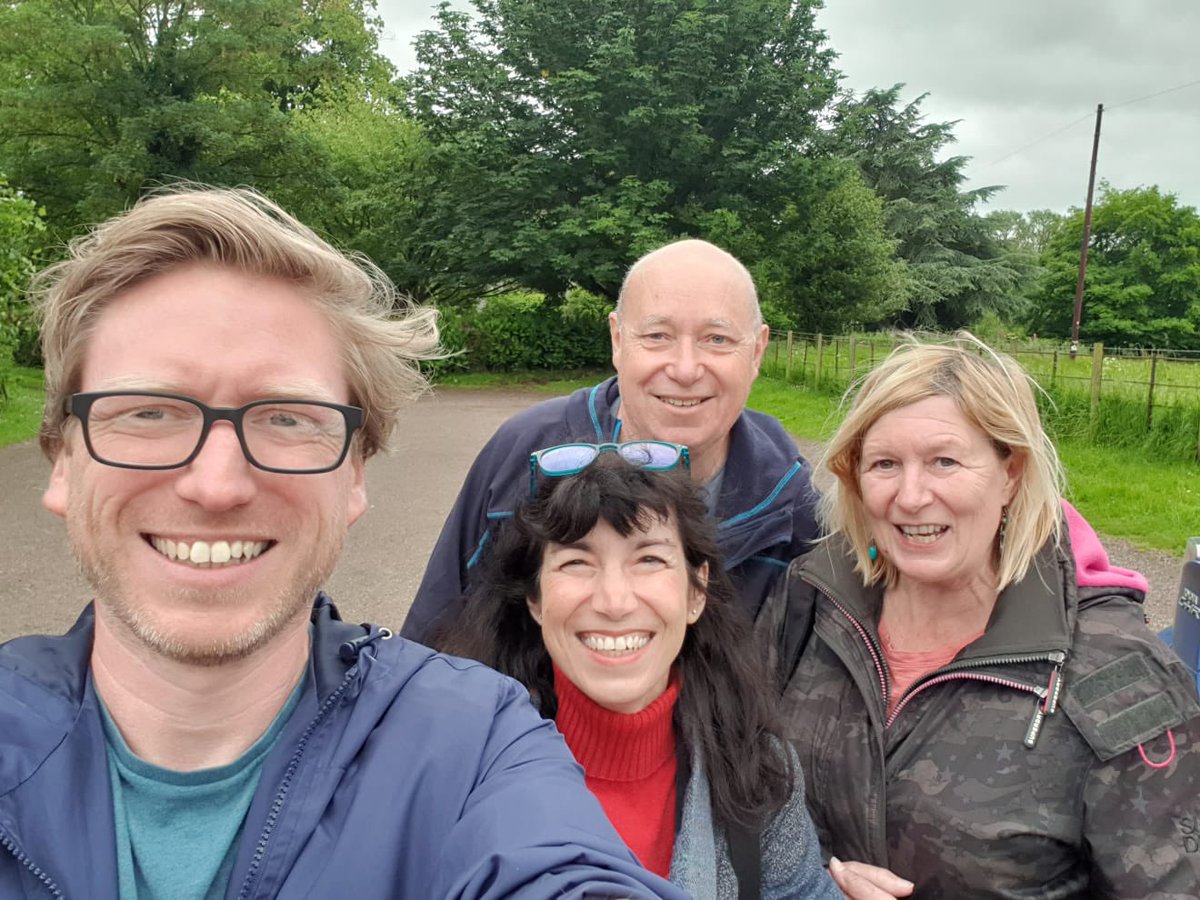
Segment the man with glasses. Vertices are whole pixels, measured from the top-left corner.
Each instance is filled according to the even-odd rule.
[[[501,426],[477,457],[436,544],[401,634],[429,642],[458,615],[471,572],[486,552],[495,532],[527,493],[531,453],[556,445],[661,441],[688,447],[690,474],[705,487],[709,510],[718,522],[722,553],[746,611],[753,616],[777,577],[817,534],[810,469],[786,431],[776,419],[744,408],[769,337],[750,274],[733,256],[707,242],[686,239],[655,250],[635,263],[627,274],[609,323],[615,379],[525,409]]]
[[[535,713],[521,687],[476,664],[440,657],[377,626],[344,624],[320,587],[334,568],[347,530],[366,508],[364,462],[388,443],[402,401],[424,386],[413,362],[437,351],[433,312],[401,307],[381,272],[347,259],[268,201],[249,191],[187,189],[149,199],[73,244],[68,258],[39,277],[48,394],[40,442],[53,464],[44,504],[65,519],[73,550],[94,591],[94,602],[64,637],[22,637],[0,647],[0,897],[361,898],[615,896],[677,896],[669,885],[641,870],[611,828],[557,733]]]

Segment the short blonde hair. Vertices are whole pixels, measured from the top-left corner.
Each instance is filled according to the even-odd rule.
[[[80,370],[87,343],[102,311],[123,291],[157,275],[189,264],[213,264],[257,276],[283,279],[304,291],[327,317],[339,340],[353,404],[364,408],[365,421],[355,445],[364,459],[389,445],[401,406],[428,387],[417,363],[440,355],[435,309],[417,307],[399,295],[385,274],[367,259],[340,252],[263,195],[247,188],[225,189],[183,184],[146,198],[70,244],[68,258],[48,268],[33,279],[32,295],[39,310],[45,368],[46,399],[40,435],[41,449],[53,460],[61,448],[67,398],[79,388]]]
[[[1003,553],[998,562],[998,591],[1024,577],[1035,556],[1048,538],[1060,539],[1060,501],[1065,481],[1056,450],[1043,429],[1034,394],[1035,384],[1014,359],[994,351],[968,332],[962,332],[948,342],[925,342],[911,335],[846,395],[852,398],[848,413],[828,445],[820,466],[834,476],[834,484],[821,499],[821,518],[828,534],[842,533],[851,545],[864,584],[895,583],[898,573],[886,558],[870,559],[869,550],[872,541],[859,480],[863,441],[868,431],[884,414],[929,398],[951,398],[965,417],[989,438],[1002,459],[1016,458],[1020,465],[1018,483],[1009,506]]]

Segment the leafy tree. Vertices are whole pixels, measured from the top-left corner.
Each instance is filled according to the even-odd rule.
[[[308,176],[304,147],[289,128],[289,112],[386,81],[392,69],[377,53],[371,0],[90,0],[25,0],[0,6],[0,164],[14,182],[46,203],[49,221],[65,233],[117,211],[156,183],[182,178],[217,183],[249,183],[269,189],[283,181]]]
[[[825,247],[843,267],[848,248],[862,240],[872,253],[886,257],[890,247],[870,221],[843,246],[834,247],[790,230],[841,219],[831,205],[857,202],[854,187],[842,185],[853,173],[817,153],[823,115],[837,88],[832,55],[814,21],[817,0],[472,0],[474,15],[441,6],[437,28],[417,39],[418,70],[406,81],[410,109],[432,141],[439,188],[427,233],[457,269],[483,287],[506,288],[516,283],[555,295],[572,283],[612,298],[629,263],[644,251],[673,238],[688,235],[716,239],[752,265],[770,259],[770,276],[780,285],[800,283],[823,264],[815,247]],[[824,296],[825,307],[859,303],[861,297]],[[843,218],[847,230],[864,219],[852,211]],[[788,253],[773,241],[780,235],[790,240]]]
[[[1010,210],[993,210],[984,217],[995,241],[1007,252],[1028,254],[1036,258],[1045,250],[1051,237],[1066,217],[1062,214],[1048,209],[1038,209],[1025,212]]]
[[[1111,345],[1137,345],[1200,349],[1200,217],[1194,207],[1180,205],[1175,195],[1161,192],[1156,186],[1119,191],[1102,182],[1099,201],[1094,205],[1080,334],[1084,341],[1101,341]],[[1040,334],[1069,337],[1083,226],[1083,211],[1075,208],[1051,237],[1040,260],[1045,272],[1036,295],[1029,327]]]
[[[281,185],[275,196],[304,222],[318,230],[340,246],[365,254],[382,268],[403,292],[420,301],[442,305],[465,301],[457,291],[460,279],[438,255],[436,245],[423,231],[436,183],[430,164],[431,147],[420,127],[386,98],[350,98],[297,111],[293,126],[309,147],[309,178]]]
[[[885,230],[896,242],[896,253],[906,262],[911,285],[905,307],[895,319],[900,325],[951,329],[971,324],[987,311],[1004,311],[1013,303],[1022,268],[1003,256],[987,223],[974,212],[974,205],[998,189],[991,187],[960,191],[966,158],[958,155],[939,158],[953,140],[953,122],[926,122],[921,107],[925,94],[902,106],[899,99],[902,84],[887,89],[869,89],[860,98],[849,94],[837,106],[828,140],[832,151],[857,162],[864,179],[883,199]]]
[[[28,281],[37,269],[46,240],[44,212],[34,201],[12,189],[4,179],[0,177],[0,356],[7,355],[6,351],[11,351],[15,361],[23,366],[40,364],[36,326],[26,298]]]

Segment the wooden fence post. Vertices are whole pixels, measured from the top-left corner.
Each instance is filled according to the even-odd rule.
[[[1152,353],[1149,379],[1147,405],[1146,431],[1150,432],[1152,425],[1152,421],[1157,364],[1159,357],[1157,353]]]
[[[849,339],[848,362],[848,375],[847,384],[853,383],[856,374],[857,340],[856,335],[851,335]]]
[[[1094,426],[1097,421],[1103,371],[1104,347],[1103,342],[1098,342],[1093,345],[1091,383],[1090,416],[1090,424]]]
[[[1052,368],[1050,382],[1051,389],[1056,386],[1056,382],[1059,358],[1059,353],[1058,349],[1053,350],[1052,363]]]
[[[785,371],[785,382],[790,383],[792,379],[793,347],[793,333],[790,329],[787,333],[787,347]]]
[[[818,332],[814,377],[814,384],[820,386],[822,374],[822,368],[824,348],[824,342],[823,335]]]

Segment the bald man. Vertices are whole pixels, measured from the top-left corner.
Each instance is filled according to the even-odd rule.
[[[684,240],[661,247],[638,260],[629,270],[609,319],[615,378],[523,410],[500,427],[476,459],[437,542],[402,633],[407,637],[427,643],[457,615],[470,575],[484,556],[496,530],[530,492],[530,453],[569,441],[601,444],[643,440],[661,440],[688,446],[691,476],[704,488],[710,512],[718,523],[722,554],[747,614],[754,616],[774,581],[816,536],[815,499],[808,465],[780,423],[772,417],[744,408],[768,341],[753,281],[745,267],[730,254],[705,241]]]

